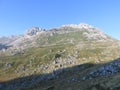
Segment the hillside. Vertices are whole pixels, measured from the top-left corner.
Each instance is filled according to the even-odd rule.
[[[26,31],[23,35],[7,37],[1,37],[0,40],[0,90],[119,90],[120,84],[119,86],[120,58],[120,41],[117,40],[107,35],[99,29],[87,24],[83,23],[81,24],[72,24],[66,25],[48,30],[37,27],[34,27]]]
[[[81,43],[82,41],[86,42],[91,41],[103,41],[101,42],[108,41],[115,41],[115,40],[108,36],[98,29],[91,26],[87,24],[82,24],[84,23],[76,25],[75,24],[65,25],[64,25],[60,27],[51,29],[52,30],[47,30],[37,27],[32,28],[26,31],[23,35],[17,36],[5,37],[1,37],[0,40],[0,48],[1,52],[4,51],[9,52],[9,54],[13,54],[9,51],[15,52],[15,50],[20,51],[20,50],[24,50],[28,48],[40,46],[47,46],[56,45],[72,43],[74,44],[78,44],[79,41]]]

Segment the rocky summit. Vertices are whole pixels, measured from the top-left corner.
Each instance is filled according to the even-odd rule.
[[[94,27],[91,25],[84,23],[80,23],[82,24],[74,24],[62,25],[62,26],[50,29],[45,29],[37,27],[33,27],[28,30],[22,35],[6,37],[0,37],[0,90],[119,90],[120,88],[119,80],[120,76],[120,41],[106,34],[101,30],[98,28]]]
[[[19,36],[3,37],[0,38],[0,49],[5,51],[6,50],[10,49],[11,50],[16,49],[20,50],[18,49],[25,49],[31,47],[39,46],[40,45],[44,46],[45,45],[49,45],[49,46],[58,42],[55,41],[54,43],[52,40],[52,38],[54,38],[66,35],[66,37],[60,38],[59,39],[58,43],[62,42],[60,43],[64,42],[65,43],[73,42],[71,41],[76,42],[81,40],[96,41],[102,41],[113,40],[113,39],[105,34],[97,28],[95,28],[92,26],[87,24],[81,23],[83,24],[74,24],[64,25],[60,27],[51,29],[49,30],[43,29],[38,27],[34,27],[26,31],[25,34]],[[76,37],[75,37],[71,35],[76,35]],[[79,40],[74,40],[77,39]],[[70,37],[67,37],[68,36]]]

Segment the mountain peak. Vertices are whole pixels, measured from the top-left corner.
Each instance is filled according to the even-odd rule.
[[[9,48],[11,49],[11,48],[15,49],[14,48],[20,49],[19,48],[25,49],[31,47],[35,47],[41,45],[53,45],[54,43],[58,43],[59,41],[59,44],[68,43],[69,45],[69,43],[74,41],[74,43],[82,42],[87,41],[114,41],[114,39],[113,39],[104,33],[100,30],[88,24],[83,23],[79,24],[73,24],[63,25],[63,26],[58,28],[54,28],[50,30],[46,30],[38,27],[35,27],[28,29],[24,35],[11,37],[6,37],[0,38],[0,43],[2,43],[2,45],[7,44],[7,46],[13,46]]]
[[[26,35],[32,36],[37,34],[39,32],[44,30],[46,30],[38,27],[34,27],[29,29],[28,29],[25,34]]]
[[[67,27],[78,28],[82,29],[83,28],[87,29],[91,28],[95,28],[94,27],[88,24],[84,23],[79,23],[81,24],[69,24],[61,26],[63,27]]]

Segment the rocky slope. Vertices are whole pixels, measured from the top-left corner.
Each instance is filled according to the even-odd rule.
[[[83,23],[81,24],[76,25],[78,24],[76,24],[64,25],[60,27],[51,29],[52,30],[47,30],[39,28],[40,27],[35,27],[30,29],[24,34],[20,36],[3,37],[0,38],[0,50],[6,52],[4,51],[10,52],[8,51],[14,52],[14,50],[17,50],[18,51],[26,49],[26,48],[35,47],[42,45],[42,46],[45,45],[51,45],[59,43],[74,43],[79,41],[79,42],[84,40],[91,41],[107,41],[109,40],[113,41],[115,40],[105,34],[101,31],[100,30],[89,25],[87,24],[83,24]],[[75,37],[72,35],[76,35]],[[66,34],[66,38],[65,36]]]
[[[36,27],[32,28],[27,31],[22,35],[18,36],[4,37],[0,38],[0,90],[110,90],[115,90],[115,86],[113,87],[114,84],[117,84],[117,88],[119,87],[118,83],[120,82],[115,80],[118,79],[120,65],[119,55],[120,57],[120,42],[117,40],[107,35],[100,30],[99,29],[87,24],[81,23],[83,24],[72,24],[66,25],[48,30],[43,29]],[[107,78],[110,79],[111,77],[111,81],[108,81]],[[102,84],[107,84],[106,87]],[[113,82],[113,84],[110,83]]]

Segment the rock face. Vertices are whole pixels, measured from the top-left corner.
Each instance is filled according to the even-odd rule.
[[[27,31],[25,34],[26,35],[30,35],[31,36],[35,35],[39,32],[40,32],[41,29],[39,27],[35,27],[33,28],[32,28],[28,30]]]

